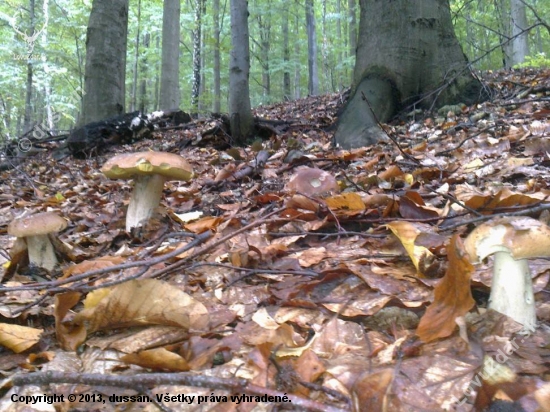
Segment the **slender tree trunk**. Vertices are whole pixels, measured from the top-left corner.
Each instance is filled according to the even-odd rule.
[[[179,108],[180,104],[179,69],[179,51],[180,29],[180,0],[164,0],[162,38],[162,59],[160,89],[160,109],[167,110]]]
[[[289,33],[289,21],[288,23],[289,14],[288,7],[285,7],[283,13],[282,29],[283,39],[283,63],[284,67],[283,78],[283,92],[285,100],[290,100],[291,96],[291,92],[290,65],[290,56]]]
[[[160,110],[160,84],[161,64],[158,60],[155,68],[155,72],[154,95],[154,108],[158,110],[159,108]],[[157,33],[156,38],[156,50],[160,50],[160,37]]]
[[[297,61],[294,66],[294,98],[298,100],[301,96],[301,89],[300,85],[301,81],[301,75],[300,64],[298,58],[300,55],[300,41],[294,41],[294,55]],[[300,31],[301,23],[299,19],[297,14],[295,14],[294,27],[294,32],[295,38],[299,38],[298,37]]]
[[[141,75],[139,99],[139,110],[143,113],[147,113],[147,74],[148,62],[145,54],[141,61],[140,68]],[[143,46],[144,50],[149,49],[150,45],[150,33],[146,32],[143,36]]]
[[[306,20],[308,43],[308,71],[309,75],[308,84],[308,89],[309,95],[319,95],[319,82],[318,75],[317,54],[316,27],[315,21],[313,0],[306,0]]]
[[[262,67],[262,82],[264,103],[269,103],[271,94],[270,81],[269,51],[270,49],[270,40],[271,30],[270,13],[266,13],[265,15],[258,15],[257,18],[258,24],[260,31],[260,37],[261,59],[260,63]],[[270,5],[269,1],[267,5]]]
[[[343,71],[344,69],[342,64],[343,58],[342,48],[338,47],[336,55],[337,57],[337,66],[340,66],[339,68],[337,67],[338,91],[342,91],[344,86],[343,85]],[[336,8],[336,12],[338,16],[336,23],[336,31],[338,44],[342,45],[344,43],[342,35],[341,16],[342,11],[341,8],[341,0],[337,0]]]
[[[524,3],[525,0],[511,0],[511,21],[510,21],[513,40],[511,46],[512,51],[511,56],[511,60],[512,66],[525,62],[525,57],[529,54],[528,41],[528,32],[523,32],[527,27],[526,7]]]
[[[131,100],[130,111],[134,112],[137,105],[137,93],[138,75],[140,43],[140,38],[141,6],[141,0],[138,0],[137,9],[137,19],[136,42],[134,54],[133,77],[132,87]]]
[[[348,27],[349,31],[349,56],[355,56],[356,52],[357,44],[357,34],[356,11],[356,0],[348,0],[349,25]]]
[[[198,106],[199,112],[200,113],[208,111],[205,105],[206,101],[206,49],[206,30],[203,28],[201,28],[201,39],[200,48],[201,52],[200,65],[200,77],[199,98],[199,102]],[[204,0],[201,0],[201,16],[206,16],[206,4]],[[202,24],[202,18],[201,20],[201,26]]]
[[[322,57],[323,65],[324,83],[323,92],[326,93],[331,90],[331,81],[329,55],[327,33],[327,24],[326,20],[327,8],[327,0],[322,0]]]
[[[200,87],[201,73],[201,68],[200,64],[201,60],[201,45],[202,13],[201,0],[195,0],[194,6],[195,8],[194,22],[193,39],[193,74],[192,93],[191,104],[195,112],[198,108],[198,104]]]
[[[230,0],[231,18],[231,33],[232,47],[230,55],[229,92],[229,109],[232,139],[234,143],[244,145],[249,137],[251,137],[254,131],[254,126],[250,100],[249,89],[250,56],[249,45],[248,14],[248,5],[246,0]]]
[[[24,122],[23,126],[24,134],[28,132],[33,128],[32,121],[32,114],[33,110],[32,103],[33,79],[33,69],[32,56],[29,54],[27,64],[27,71],[26,90],[25,103]],[[29,7],[30,29],[29,33],[35,33],[35,0],[29,0]]]
[[[214,113],[221,113],[221,81],[220,48],[220,0],[212,0],[213,18],[213,36],[214,40],[213,51],[214,88],[213,109]]]
[[[87,36],[87,46],[85,76],[85,93],[83,97],[83,106],[81,122],[85,124],[103,119],[123,113],[125,109],[125,82],[127,39],[128,11],[128,0],[94,0],[88,25]]]

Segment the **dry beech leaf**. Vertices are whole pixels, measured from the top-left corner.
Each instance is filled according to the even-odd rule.
[[[473,269],[465,252],[461,241],[458,235],[454,235],[447,249],[449,262],[447,272],[434,289],[434,301],[427,309],[421,320],[416,332],[420,339],[426,342],[451,335],[456,325],[455,319],[466,314],[475,304],[470,287],[470,280]]]
[[[219,217],[207,216],[197,221],[184,225],[184,228],[189,231],[195,233],[202,233],[208,230],[213,230],[219,226],[223,221],[223,219]]]
[[[77,292],[68,292],[55,295],[54,312],[56,336],[61,346],[64,350],[75,350],[86,340],[86,331],[84,325],[74,325],[69,322],[62,322],[67,314],[80,300],[82,294]]]
[[[384,405],[386,405],[388,401],[387,397],[388,393],[387,390],[393,379],[394,374],[393,369],[388,368],[374,373],[366,373],[359,378],[355,383],[352,391],[354,402],[357,406],[356,411],[381,411],[385,410]]]
[[[156,325],[177,326],[188,329],[200,329],[206,326],[208,322],[208,312],[205,306],[178,288],[166,282],[154,279],[139,279],[129,281],[113,287],[91,292],[84,302],[85,309],[75,316],[73,323],[78,324],[86,323],[88,334],[103,329],[150,325]],[[98,300],[95,295],[101,295]]]
[[[420,261],[431,261],[435,259],[432,253],[426,248],[422,246],[417,246],[415,243],[416,238],[422,233],[416,226],[411,223],[403,221],[397,221],[386,224],[386,225],[394,234],[400,240],[412,261],[418,273],[423,274],[421,270]]]
[[[96,259],[91,260],[87,260],[72,266],[70,266],[64,270],[64,276],[60,279],[64,279],[70,276],[77,275],[91,271],[98,270],[117,265],[124,263],[125,259],[120,256],[103,256]]]
[[[181,371],[189,371],[190,369],[189,365],[186,360],[179,355],[164,348],[154,348],[156,349],[147,350],[134,354],[127,354],[120,359],[125,362],[141,366],[152,370]]]
[[[365,210],[365,205],[362,199],[359,194],[352,192],[347,193],[342,194],[324,199],[328,207],[334,210],[340,209],[355,210]]]
[[[0,323],[0,344],[16,353],[20,353],[35,345],[39,340],[43,330],[29,327],[12,324]]]

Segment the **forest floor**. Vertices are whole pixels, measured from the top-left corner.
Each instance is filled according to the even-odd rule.
[[[500,406],[517,410],[550,412],[550,260],[530,259],[538,326],[526,334],[517,322],[487,307],[492,275],[492,258],[472,267],[461,243],[476,226],[501,216],[529,216],[547,224],[550,220],[550,70],[525,70],[485,74],[483,81],[493,94],[492,100],[472,107],[457,104],[434,113],[415,111],[383,127],[391,139],[371,147],[348,151],[331,147],[332,125],[343,97],[337,94],[315,97],[255,109],[255,115],[269,120],[266,139],[243,148],[217,149],[227,137],[218,119],[199,119],[182,129],[154,133],[154,138],[116,147],[89,158],[54,160],[48,152],[29,158],[12,170],[0,172],[0,280],[0,336],[0,411],[155,411],[255,411],[272,410],[341,411],[481,411]],[[139,233],[125,233],[125,216],[133,182],[107,179],[99,169],[114,154],[152,150],[179,153],[194,167],[195,177],[189,182],[167,181],[159,211]],[[25,212],[55,211],[69,222],[54,243],[61,264],[52,272],[28,265],[7,231],[8,223]]]

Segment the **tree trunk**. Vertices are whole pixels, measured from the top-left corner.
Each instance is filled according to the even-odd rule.
[[[529,54],[528,45],[528,32],[521,32],[528,27],[527,26],[526,7],[523,0],[511,0],[511,21],[510,21],[513,40],[511,46],[512,51],[511,54],[511,62],[512,66],[525,62],[525,57]]]
[[[309,95],[319,95],[319,82],[318,75],[317,52],[316,29],[313,2],[315,0],[306,0],[306,20],[308,43],[308,71],[309,75],[308,84],[308,89]]]
[[[212,4],[213,14],[213,36],[214,40],[213,51],[214,88],[213,109],[213,113],[220,113],[221,109],[221,80],[220,57],[220,4],[220,0],[213,0]]]
[[[269,13],[266,14],[257,16],[258,25],[260,34],[260,52],[261,58],[260,62],[262,69],[262,71],[263,104],[269,104],[271,96],[271,84],[269,58],[271,31],[271,17]]]
[[[88,25],[86,47],[85,84],[85,93],[83,97],[81,124],[85,124],[121,114],[125,111],[125,82],[127,39],[128,11],[128,0],[94,0]]]
[[[32,122],[32,114],[33,110],[32,105],[33,77],[32,48],[30,51],[27,62],[27,71],[26,90],[25,103],[24,120],[23,129],[25,133],[29,132],[33,127]],[[29,0],[29,7],[30,29],[29,33],[35,33],[35,0]]]
[[[141,0],[138,0],[137,9],[137,20],[136,41],[134,53],[133,78],[131,96],[130,111],[132,112],[136,110],[137,101],[138,81],[139,54],[140,42],[140,37],[141,25],[140,27],[141,19]]]
[[[336,54],[337,62],[336,66],[337,70],[337,87],[338,91],[342,91],[344,86],[343,85],[343,76],[342,76],[344,68],[343,64],[342,66],[343,58],[342,47],[339,47]],[[341,15],[342,10],[341,9],[341,0],[337,0],[336,9],[336,14],[339,16],[336,21],[336,33],[338,44],[342,45],[343,43],[341,21],[342,20]],[[340,66],[340,69],[337,67]]]
[[[290,64],[289,25],[288,19],[289,17],[288,7],[285,7],[283,13],[282,29],[283,39],[283,64],[284,68],[283,77],[283,92],[285,100],[290,100],[291,96]]]
[[[249,137],[253,134],[254,126],[250,100],[249,89],[250,56],[249,45],[248,14],[248,7],[247,0],[231,0],[230,4],[231,14],[231,36],[232,46],[230,55],[229,92],[229,108],[231,131],[234,144],[244,145]]]
[[[147,113],[147,81],[148,83],[147,70],[148,66],[147,55],[145,54],[141,61],[140,70],[141,75],[140,86],[139,110],[143,113]],[[143,46],[145,50],[149,49],[150,45],[150,33],[146,32],[143,36]]]
[[[339,120],[335,136],[335,142],[345,148],[361,147],[372,144],[386,137],[377,123],[387,121],[402,107],[413,105],[428,108],[433,104],[440,105],[461,103],[470,104],[481,99],[481,84],[473,76],[468,68],[468,63],[454,34],[448,0],[420,0],[412,2],[407,0],[395,0],[391,2],[372,0],[360,0],[361,15],[352,93]]]
[[[194,111],[197,111],[198,107],[201,73],[201,32],[202,26],[201,22],[202,18],[202,11],[201,0],[195,0],[194,4],[195,8],[193,36],[193,77],[192,88],[191,105]]]
[[[349,25],[348,27],[349,33],[349,56],[356,56],[357,40],[357,34],[356,11],[356,0],[348,0]]]
[[[301,86],[300,88],[301,80],[301,73],[300,66],[298,58],[300,55],[300,41],[294,41],[294,51],[295,59],[297,60],[294,66],[294,98],[298,100],[301,96]],[[301,25],[301,22],[297,14],[295,14],[294,25],[294,35],[296,39],[298,38]]]
[[[180,0],[165,0],[163,12],[161,72],[160,95],[159,100],[160,110],[170,110],[179,108],[180,104],[179,69],[179,49],[180,27]]]

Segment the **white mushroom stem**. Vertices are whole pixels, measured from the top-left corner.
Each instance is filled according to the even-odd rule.
[[[54,269],[58,261],[57,260],[53,246],[47,235],[37,235],[33,236],[28,236],[25,238],[27,245],[29,258],[29,262],[35,265],[46,269],[50,271]]]
[[[129,205],[126,220],[126,231],[130,232],[132,228],[143,226],[150,218],[153,214],[155,210],[159,205],[163,190],[163,188],[166,178],[159,175],[156,174],[147,176],[139,176],[135,178],[135,185]]]
[[[524,325],[526,330],[534,330],[536,326],[536,312],[532,281],[527,259],[514,260],[509,252],[501,251],[494,253],[494,261],[493,276],[489,304],[489,308],[493,309],[510,317],[516,321]]]

